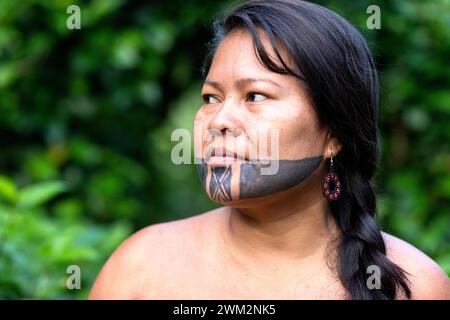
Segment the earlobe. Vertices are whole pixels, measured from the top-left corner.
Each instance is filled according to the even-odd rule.
[[[331,156],[335,157],[341,151],[342,147],[341,143],[335,138],[333,138],[332,150],[332,154]]]
[[[329,158],[337,156],[337,154],[341,151],[342,147],[342,145],[336,137],[332,137],[329,133],[327,136],[327,144],[325,150],[325,158]]]

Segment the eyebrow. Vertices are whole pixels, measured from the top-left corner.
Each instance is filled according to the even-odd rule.
[[[236,81],[235,84],[239,86],[243,86],[250,83],[261,82],[267,82],[272,84],[280,88],[282,87],[277,83],[270,79],[260,78],[243,78]],[[223,86],[218,82],[210,80],[205,80],[204,83],[223,91]]]

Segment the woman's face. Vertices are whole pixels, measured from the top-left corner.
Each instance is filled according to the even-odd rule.
[[[228,34],[217,49],[201,92],[203,103],[196,115],[194,126],[196,145],[195,155],[197,159],[202,158],[202,163],[198,165],[199,174],[209,197],[216,202],[227,205],[233,205],[249,199],[259,199],[276,194],[306,182],[308,177],[321,165],[326,154],[326,131],[320,127],[317,117],[305,91],[296,77],[272,72],[260,63],[255,53],[251,36],[247,31],[236,30]],[[266,35],[262,33],[261,41],[273,60],[277,61]],[[289,61],[285,55],[284,61]]]

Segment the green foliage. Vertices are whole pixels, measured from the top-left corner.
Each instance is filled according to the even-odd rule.
[[[86,298],[95,276],[105,259],[130,232],[130,228],[124,222],[109,226],[101,226],[85,220],[68,216],[62,216],[51,218],[44,208],[45,204],[61,194],[66,188],[65,184],[59,181],[40,182],[20,189],[10,180],[5,177],[0,177],[0,243],[0,298],[30,299],[37,298],[47,299],[52,298]],[[67,290],[66,283],[68,275],[66,271],[70,265],[78,265],[81,270],[81,289]]]
[[[440,1],[403,1],[387,2],[385,11],[389,12],[384,21],[387,30],[379,34],[378,47],[379,62],[382,67],[381,79],[383,86],[382,118],[383,146],[383,158],[379,179],[382,186],[382,195],[386,197],[382,213],[384,223],[390,231],[418,247],[432,257],[450,274],[450,195],[449,191],[450,173],[450,132],[449,128],[450,110],[450,68],[448,64],[450,53],[449,17],[444,13],[450,11],[450,3],[444,0]]]
[[[214,207],[200,188],[193,165],[175,166],[170,159],[170,152],[176,142],[169,139],[174,128],[192,129],[193,116],[200,103],[200,66],[206,51],[204,45],[211,35],[212,14],[227,6],[230,1],[175,0],[171,2],[110,0],[82,1],[26,1],[2,0],[0,4],[0,168],[0,298],[84,298],[101,266],[118,243],[133,231],[149,224],[193,215]],[[382,88],[381,117],[383,156],[376,181],[379,186],[379,217],[386,230],[410,242],[434,258],[450,275],[450,159],[448,122],[450,110],[450,72],[447,59],[450,55],[449,22],[446,12],[450,11],[448,0],[422,1],[324,1],[319,2],[345,16],[363,32],[372,47],[380,72]],[[67,266],[80,265],[82,272],[82,290],[67,290],[65,284]],[[366,30],[366,7],[375,3],[381,7],[381,30]],[[81,7],[81,30],[66,29],[66,7],[75,3]]]

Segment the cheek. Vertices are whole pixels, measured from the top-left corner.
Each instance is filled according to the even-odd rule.
[[[201,110],[199,110],[196,114],[194,120],[194,127],[193,125],[194,133],[194,141],[197,147],[201,148],[202,151],[206,146],[207,145],[210,138],[208,134],[208,114],[207,114]]]
[[[274,109],[270,112],[262,113],[253,121],[253,128],[258,128],[255,130],[250,130],[249,139],[260,150],[261,146],[258,142],[261,138],[265,138],[270,150],[276,150],[278,147],[279,159],[299,159],[311,156],[317,156],[323,154],[322,139],[322,131],[319,126],[314,110],[308,106],[295,104],[285,104]],[[276,130],[278,133],[278,139],[270,140]],[[272,144],[277,141],[276,145]]]
[[[203,125],[204,127],[205,122],[206,122],[209,115],[207,111],[206,113],[204,108],[200,108],[195,115],[194,120],[194,126],[198,126],[199,127]]]

